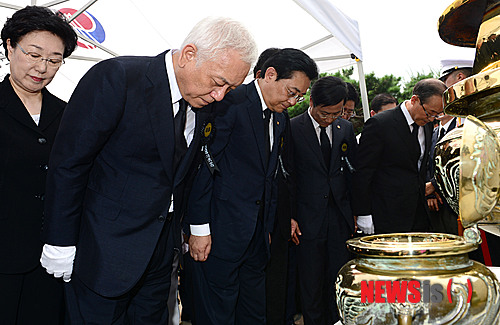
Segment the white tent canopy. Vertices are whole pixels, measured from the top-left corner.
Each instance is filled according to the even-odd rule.
[[[182,1],[140,0],[57,0],[49,2],[33,0],[10,0],[10,3],[0,2],[0,25],[16,11],[28,5],[44,5],[54,9],[66,11],[76,16],[80,12],[86,11],[73,20],[72,24],[77,28],[81,40],[93,41],[98,47],[86,48],[79,47],[61,68],[49,87],[50,91],[67,101],[78,81],[90,67],[100,60],[119,55],[155,55],[166,49],[179,48],[184,38],[195,23],[207,16],[227,16],[243,22],[253,34],[259,46],[260,51],[270,47],[290,47],[301,48],[315,59],[322,73],[352,65],[357,65],[365,115],[368,111],[362,66],[362,53],[357,22],[346,16],[331,3],[332,0],[255,0],[243,7],[241,1],[217,0],[206,1],[202,0]],[[0,63],[0,77],[8,72],[7,60],[3,59]],[[102,33],[98,28],[102,25]]]

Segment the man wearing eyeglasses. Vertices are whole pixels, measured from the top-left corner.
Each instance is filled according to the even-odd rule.
[[[189,239],[191,256],[196,261],[193,266],[193,277],[195,316],[195,324],[266,324],[265,269],[269,256],[269,235],[274,227],[274,215],[276,211],[276,176],[286,122],[283,111],[301,101],[310,85],[310,81],[318,76],[317,67],[314,61],[303,52],[295,49],[281,49],[264,62],[261,68],[260,77],[250,83],[239,87],[227,95],[223,101],[215,105],[217,116],[214,121],[216,135],[211,147],[218,170],[212,173],[206,165],[202,165],[194,181],[188,204],[188,211],[185,219],[191,235]]]
[[[385,233],[419,231],[429,231],[429,216],[425,194],[425,180],[433,127],[431,122],[443,116],[443,106],[442,95],[447,86],[441,81],[436,79],[425,79],[418,82],[414,87],[412,97],[394,108],[375,115],[366,122],[360,141],[358,151],[359,158],[353,186],[355,198],[353,206],[355,215],[364,217],[371,214],[373,218],[375,233]]]
[[[356,116],[355,111],[355,109],[358,105],[360,100],[359,98],[359,94],[355,87],[350,83],[346,83],[348,88],[348,93],[347,98],[344,105],[343,110],[342,118],[346,120],[350,120],[351,117]]]
[[[316,81],[311,90],[310,108],[305,112],[291,120],[297,193],[297,219],[301,232],[300,243],[297,248],[299,283],[304,324],[333,324],[339,320],[335,299],[335,279],[339,270],[350,258],[344,242],[354,233],[354,219],[351,207],[351,178],[354,171],[356,143],[353,125],[340,117],[343,113],[343,108],[348,95],[348,89],[346,83],[338,77],[327,76]]]

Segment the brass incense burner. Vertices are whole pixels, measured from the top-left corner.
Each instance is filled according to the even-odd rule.
[[[466,117],[464,125],[447,134],[436,146],[435,153],[436,167],[435,176],[443,196],[458,215],[465,229],[462,237],[448,234],[418,233],[401,233],[368,236],[347,241],[348,248],[358,256],[339,271],[336,284],[337,303],[343,324],[385,325],[436,324],[491,325],[500,324],[500,282],[490,270],[481,264],[469,259],[467,253],[476,249],[481,241],[477,223],[487,223],[495,229],[500,229],[500,142],[498,136],[500,132],[500,43],[496,39],[500,32],[500,0],[456,0],[448,7],[440,18],[438,28],[441,38],[448,43],[459,46],[476,47],[476,56],[473,70],[475,74],[447,89],[444,96],[446,114]]]
[[[469,259],[467,253],[475,249],[476,245],[459,236],[444,234],[414,233],[391,234],[368,236],[348,241],[348,248],[358,256],[347,264],[339,271],[336,283],[337,304],[343,325],[383,325],[442,324],[492,325],[500,323],[500,287],[498,281],[490,270],[481,264]]]

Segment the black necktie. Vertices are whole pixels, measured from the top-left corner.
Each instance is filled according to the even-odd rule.
[[[438,142],[444,137],[447,132],[446,131],[444,128],[445,127],[441,127],[440,133],[438,138]]]
[[[328,136],[326,132],[326,128],[320,126],[320,140],[321,144],[320,145],[323,156],[327,169],[329,169],[330,163],[331,151],[331,147],[330,142]]]
[[[418,139],[419,127],[419,125],[414,122],[412,125],[413,127],[413,129],[411,133],[415,141],[415,147],[418,159],[420,157],[421,153],[420,143]]]
[[[179,109],[177,113],[174,118],[174,128],[175,140],[174,163],[174,170],[177,170],[181,161],[187,150],[187,143],[184,134],[185,127],[186,121],[186,115],[187,103],[183,98],[179,102]]]
[[[266,108],[264,111],[264,125],[266,152],[267,157],[266,155],[267,160],[269,159],[270,149],[270,141],[269,126],[271,114],[272,113],[270,109]]]

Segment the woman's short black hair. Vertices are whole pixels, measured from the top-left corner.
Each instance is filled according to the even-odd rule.
[[[1,37],[6,56],[8,56],[7,45],[7,39],[10,39],[12,47],[18,43],[22,37],[31,32],[36,31],[47,31],[53,33],[61,39],[64,45],[63,59],[67,57],[75,50],[77,43],[77,35],[74,30],[67,21],[64,15],[60,12],[54,12],[46,7],[36,6],[28,6],[12,14],[12,17],[7,19],[1,32]]]

